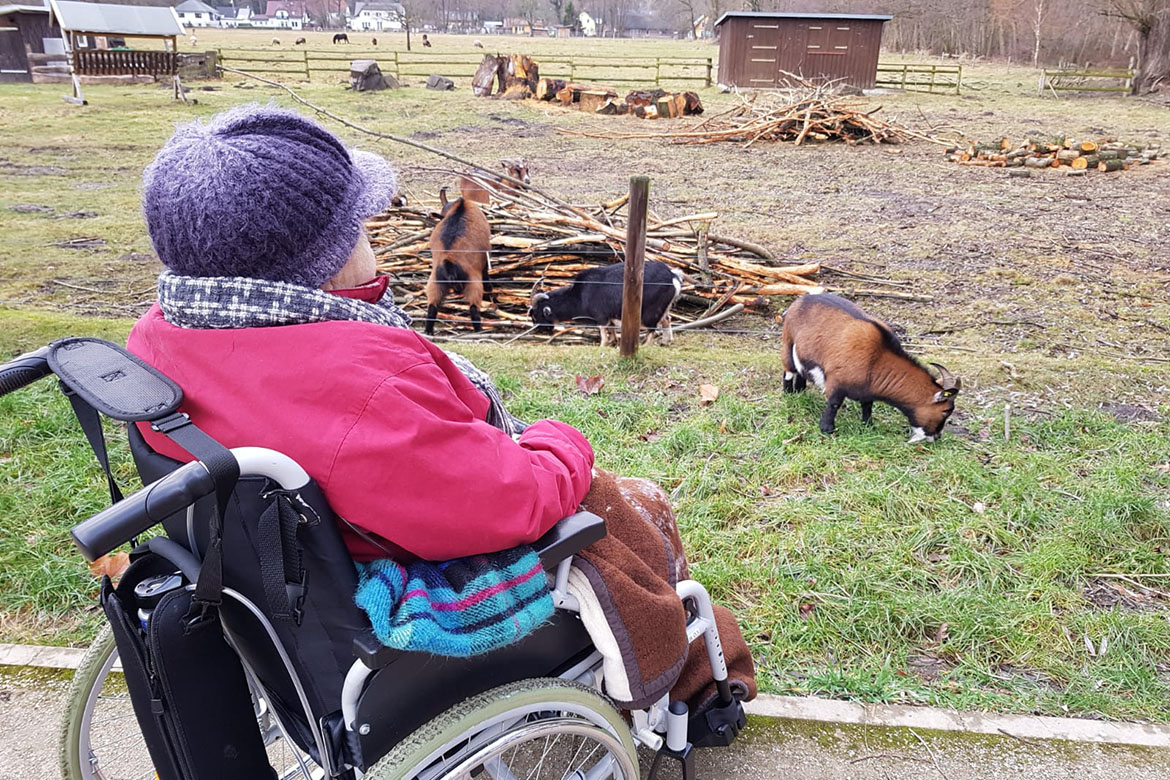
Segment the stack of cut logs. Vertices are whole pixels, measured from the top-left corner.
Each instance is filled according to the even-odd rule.
[[[1063,168],[1068,175],[1081,175],[1090,170],[1111,172],[1129,169],[1132,165],[1145,165],[1157,159],[1159,152],[1157,145],[1151,144],[1144,146],[1122,143],[1110,138],[1081,141],[1059,138],[1048,141],[1033,141],[1017,146],[1005,137],[992,144],[972,143],[966,146],[956,146],[946,149],[946,160],[969,166],[1018,168],[1026,170],[1034,169]]]
[[[620,99],[616,89],[599,85],[570,82],[560,79],[540,79],[537,83],[534,96],[539,100],[548,101],[554,100],[567,107],[575,107],[583,111],[607,115],[620,115],[631,114],[640,118],[673,118],[685,115],[697,115],[704,111],[698,94],[694,92],[670,93],[662,89],[632,91]]]
[[[491,204],[482,207],[492,229],[491,276],[495,309],[483,312],[487,330],[513,325],[526,327],[531,324],[528,312],[531,294],[541,284],[546,289],[562,286],[583,269],[623,261],[626,235],[624,212],[628,196],[594,206],[573,206],[544,197],[530,190],[517,192],[494,189]],[[707,212],[666,219],[650,214],[644,257],[682,269],[689,278],[676,310],[681,323],[709,317],[739,302],[750,307],[768,303],[761,296],[789,296],[824,290],[812,277],[820,272],[820,264],[777,265],[765,249],[749,241],[712,234],[710,228],[718,213]],[[391,209],[366,223],[381,271],[390,275],[397,303],[413,316],[425,316],[424,287],[432,266],[428,239],[439,218],[436,204],[422,204]],[[458,298],[449,301],[440,319],[466,324],[467,311]]]

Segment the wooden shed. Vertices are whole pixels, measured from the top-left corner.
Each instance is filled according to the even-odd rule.
[[[0,5],[0,82],[31,82],[31,67],[28,60],[28,54],[42,54],[46,52],[46,41],[50,49],[60,45],[59,30],[50,25],[49,8],[29,5]]]
[[[743,88],[769,88],[790,86],[793,74],[809,81],[837,81],[861,89],[874,87],[884,22],[893,19],[890,15],[866,14],[833,14],[762,12],[727,12],[716,23],[720,44],[718,79],[721,84]]]

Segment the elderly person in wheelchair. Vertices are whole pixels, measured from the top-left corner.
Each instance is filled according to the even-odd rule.
[[[164,265],[157,304],[133,327],[126,354],[95,340],[65,340],[47,358],[79,410],[91,407],[129,423],[134,461],[148,487],[77,527],[74,538],[91,559],[162,520],[167,536],[149,540],[116,588],[105,582],[102,598],[116,635],[135,707],[158,777],[244,777],[271,772],[236,725],[264,711],[302,751],[299,768],[312,777],[431,778],[637,778],[639,748],[654,752],[652,776],[662,758],[677,759],[693,778],[692,746],[729,745],[745,723],[741,701],[756,694],[752,661],[734,618],[691,579],[667,496],[655,484],[594,469],[594,454],[581,432],[549,419],[526,425],[507,413],[489,377],[415,333],[378,276],[363,221],[385,209],[396,189],[393,172],[381,157],[348,149],[322,127],[290,111],[249,105],[179,129],[145,173],[144,210],[151,239]],[[257,709],[206,702],[231,698],[231,679],[248,681]],[[222,679],[223,690],[185,678]],[[217,672],[197,675],[199,662]]]

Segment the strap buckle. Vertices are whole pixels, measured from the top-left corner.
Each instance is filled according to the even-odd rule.
[[[183,412],[175,412],[165,417],[158,420],[151,421],[150,426],[153,431],[168,435],[173,431],[191,424],[189,416]]]

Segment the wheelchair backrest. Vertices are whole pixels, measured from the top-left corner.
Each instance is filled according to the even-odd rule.
[[[238,592],[258,609],[262,617],[232,598],[225,597],[221,611],[237,648],[272,697],[282,716],[301,713],[297,685],[301,687],[317,722],[339,709],[343,679],[354,660],[353,641],[356,634],[368,630],[368,620],[353,601],[358,581],[355,567],[336,525],[336,519],[318,486],[313,481],[299,492],[308,509],[296,525],[295,540],[303,570],[303,590],[290,597],[294,607],[292,616],[281,616],[266,594],[262,571],[282,554],[262,539],[261,519],[273,499],[267,479],[248,477],[240,478],[226,512],[223,531],[224,587]],[[168,536],[201,556],[207,543],[208,521],[214,508],[212,495],[196,503],[190,525],[184,515],[174,515],[163,523]],[[143,483],[151,483],[182,464],[152,450],[134,424],[130,426],[130,449]],[[279,652],[271,640],[265,621],[273,628],[296,671],[296,681],[290,678]]]

